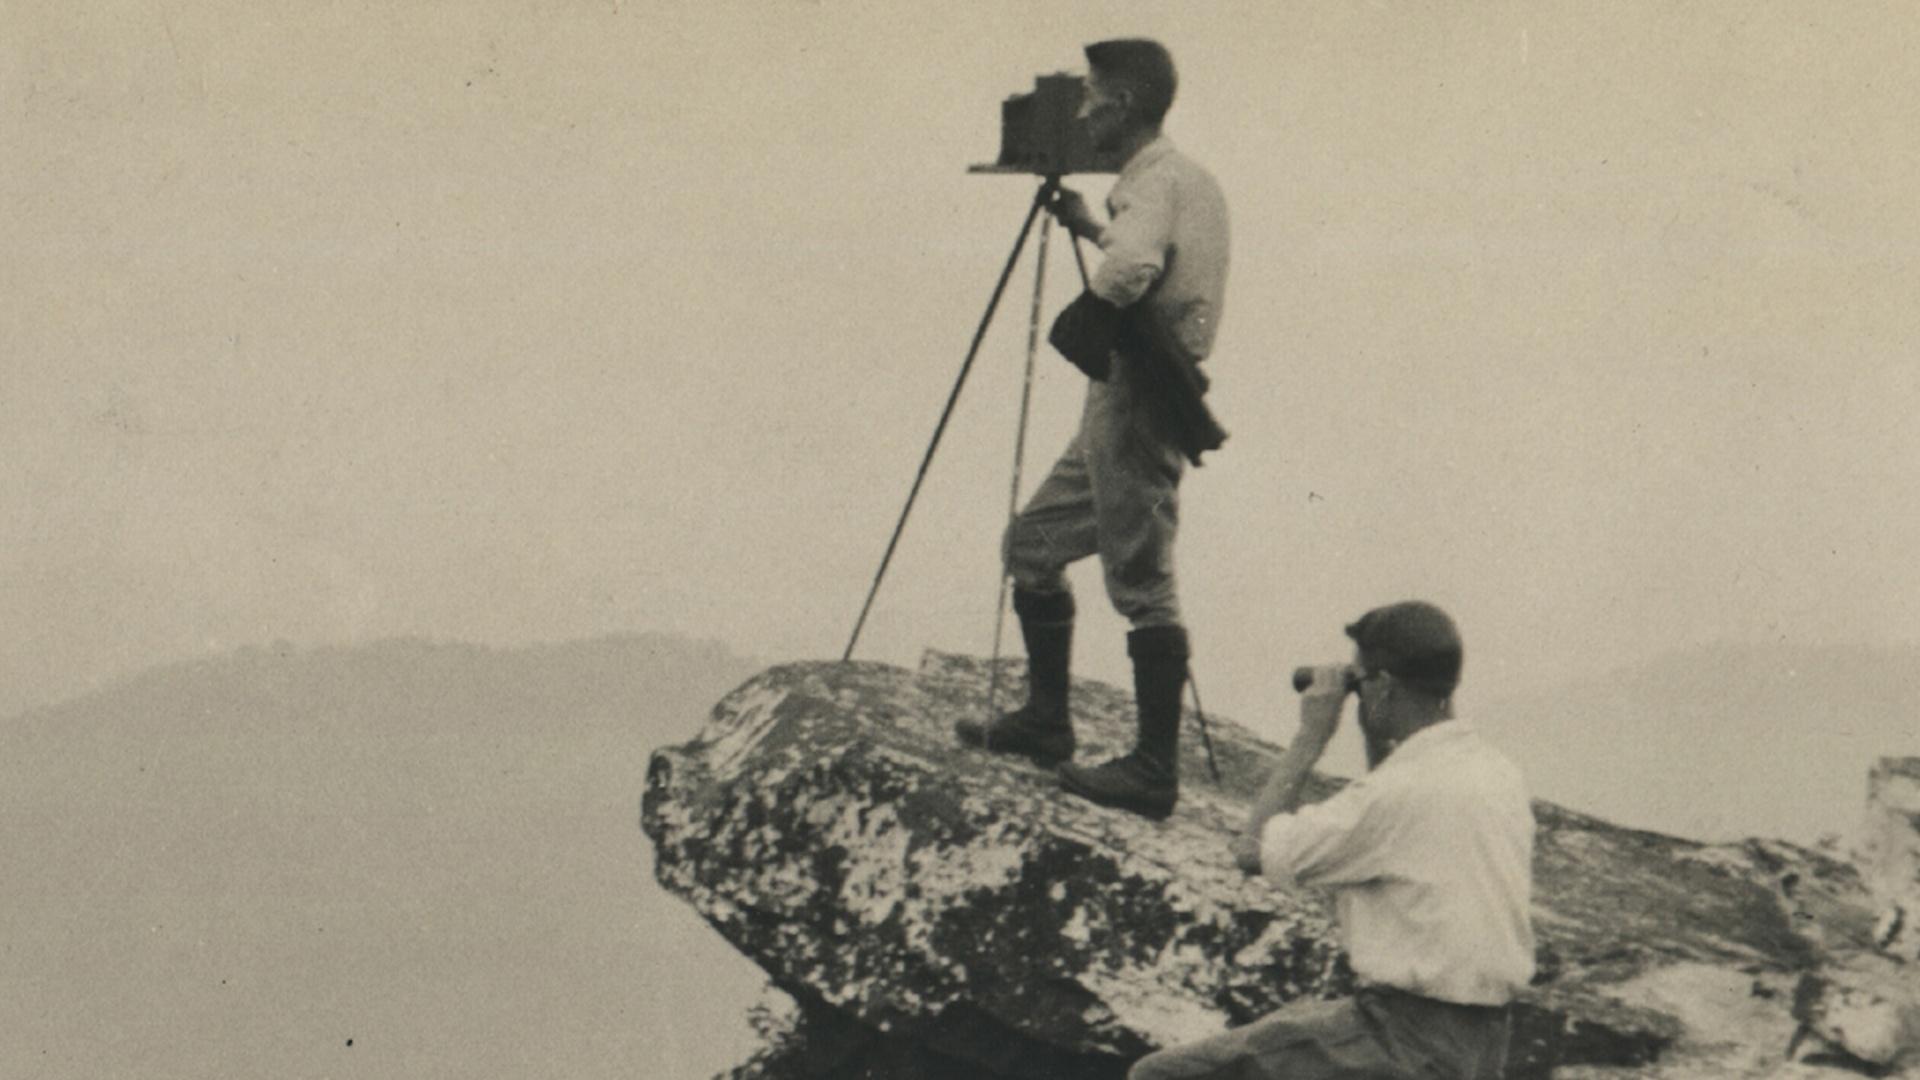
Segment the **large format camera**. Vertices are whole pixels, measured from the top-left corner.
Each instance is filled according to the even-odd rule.
[[[994,164],[972,166],[970,171],[985,173],[1029,173],[1044,176],[1057,176],[1072,173],[1116,173],[1124,163],[1115,154],[1098,152],[1094,148],[1084,122],[1076,117],[1086,92],[1084,77],[1065,73],[1037,76],[1033,92],[1009,96],[1003,101],[1000,154]]]

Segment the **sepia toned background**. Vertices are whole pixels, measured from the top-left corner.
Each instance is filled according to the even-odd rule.
[[[1169,133],[1219,177],[1232,206],[1235,253],[1211,396],[1232,439],[1183,485],[1182,588],[1207,705],[1285,739],[1287,669],[1344,652],[1339,626],[1373,604],[1420,595],[1456,614],[1469,646],[1461,703],[1521,759],[1539,792],[1649,826],[1721,835],[1845,833],[1873,753],[1910,751],[1920,628],[1918,342],[1919,13],[1900,4],[895,4],[834,2],[2,3],[0,37],[0,709],[37,757],[17,755],[9,862],[52,868],[8,927],[11,966],[9,1075],[195,1075],[210,1043],[295,1076],[468,1073],[500,1059],[498,1015],[533,1015],[520,990],[575,1020],[520,1033],[529,1075],[705,1075],[737,1054],[739,993],[708,1009],[698,991],[724,947],[582,967],[581,957],[664,935],[634,814],[648,748],[691,734],[707,701],[762,661],[838,657],[982,307],[1025,211],[1032,180],[965,173],[997,150],[999,102],[1107,35],[1152,34],[1171,46],[1183,78]],[[136,902],[171,860],[161,833],[87,838],[41,828],[111,805],[167,744],[123,681],[156,668],[226,688],[166,714],[176,723],[244,711],[250,682],[302,657],[327,695],[358,677],[328,649],[362,649],[394,672],[419,664],[394,638],[507,650],[633,634],[722,643],[686,698],[610,695],[575,708],[604,726],[538,731],[538,713],[499,713],[497,738],[448,722],[442,754],[358,757],[310,776],[252,732],[221,762],[301,791],[392,762],[467,761],[447,798],[470,811],[473,851],[354,818],[375,870],[289,879],[272,889],[180,878],[181,912],[272,894],[288,905],[348,882],[384,889],[426,850],[477,858],[515,761],[548,753],[519,819],[566,823],[514,852],[591,834],[603,845],[544,883],[630,859],[589,905],[561,910],[604,943],[473,964],[455,982],[375,947],[332,969],[235,945],[215,971],[308,968],[265,994],[296,1015],[303,994],[385,972],[389,1040],[279,1039],[272,1023],[218,1024],[219,1004],[157,1015],[180,956],[217,946]],[[863,639],[860,656],[910,664],[923,647],[992,648],[998,530],[1004,524],[1034,259],[1027,256],[988,338]],[[1043,352],[1025,469],[1029,489],[1073,429],[1080,377]],[[1124,681],[1123,631],[1082,566],[1079,671]],[[121,946],[78,963],[91,896],[125,900]],[[1073,262],[1055,233],[1045,306],[1070,298]],[[484,876],[473,898],[450,883],[416,907],[523,895]],[[456,933],[513,939],[508,915]],[[362,747],[381,727],[345,726],[337,744]],[[734,1042],[698,1037],[724,1011]],[[406,1022],[426,987],[440,1004]]]

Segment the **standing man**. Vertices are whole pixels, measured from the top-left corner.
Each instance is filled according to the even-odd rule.
[[[1178,518],[1177,488],[1187,463],[1223,439],[1198,397],[1206,384],[1198,366],[1210,352],[1221,315],[1228,262],[1228,222],[1224,198],[1213,176],[1179,152],[1160,130],[1177,85],[1168,50],[1155,41],[1125,38],[1086,46],[1090,75],[1080,114],[1097,149],[1125,162],[1107,200],[1108,221],[1103,224],[1077,192],[1062,190],[1048,208],[1074,235],[1096,243],[1104,256],[1081,303],[1103,310],[1121,329],[1116,345],[1087,366],[1091,378],[1079,430],[1004,537],[1003,554],[1029,659],[1030,689],[1026,706],[987,722],[961,721],[956,734],[967,744],[1028,756],[1044,766],[1058,765],[1063,787],[1093,801],[1157,818],[1168,816],[1178,799],[1177,744],[1190,649],[1176,599],[1173,550]],[[1134,751],[1095,768],[1070,763],[1075,742],[1067,711],[1074,603],[1064,571],[1070,563],[1096,553],[1101,560],[1108,597],[1132,625],[1127,644],[1133,667],[1139,730]]]
[[[1235,861],[1248,873],[1264,873],[1280,885],[1330,888],[1358,989],[1349,1000],[1293,1002],[1262,1019],[1212,1038],[1150,1054],[1132,1066],[1128,1080],[1323,1080],[1327,1078],[1496,1078],[1502,1074],[1510,1032],[1507,1005],[1533,976],[1535,946],[1529,917],[1534,820],[1518,769],[1452,713],[1450,698],[1459,678],[1463,649],[1453,622],[1432,604],[1405,602],[1373,610],[1345,629],[1357,646],[1353,665],[1316,668],[1300,702],[1300,727],[1251,811],[1246,832],[1231,841]],[[1301,807],[1301,786],[1331,739],[1348,692],[1358,695],[1358,721],[1368,743],[1370,772],[1322,803]]]

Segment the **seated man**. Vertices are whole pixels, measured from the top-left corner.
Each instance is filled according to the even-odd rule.
[[[1534,818],[1517,768],[1453,715],[1450,701],[1461,668],[1462,646],[1452,620],[1431,604],[1407,602],[1373,610],[1345,630],[1357,645],[1353,665],[1316,668],[1300,702],[1300,728],[1253,807],[1246,832],[1231,841],[1235,860],[1247,873],[1264,873],[1282,886],[1326,887],[1334,892],[1337,916],[1359,987],[1349,1000],[1292,1002],[1265,1018],[1215,1037],[1153,1053],[1133,1065],[1129,1080],[1385,1078],[1492,1078],[1502,1075],[1510,1031],[1507,1003],[1529,983],[1534,967],[1534,943],[1529,916]],[[1301,786],[1331,739],[1348,692],[1358,695],[1358,722],[1368,742],[1369,773],[1323,803],[1300,806]]]

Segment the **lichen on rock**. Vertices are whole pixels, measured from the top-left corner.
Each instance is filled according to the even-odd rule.
[[[1155,823],[1063,796],[1052,776],[1022,761],[956,746],[953,721],[985,712],[991,669],[979,660],[931,652],[917,672],[874,663],[793,664],[768,670],[720,702],[695,741],[654,753],[642,809],[660,884],[685,899],[797,1002],[797,1020],[743,1077],[937,1076],[1118,1078],[1139,1054],[1243,1024],[1291,1000],[1339,995],[1352,986],[1326,896],[1246,878],[1232,864],[1224,843],[1280,751],[1229,719],[1209,717],[1221,782],[1210,780],[1194,739],[1183,739],[1182,802],[1170,820]],[[1654,1075],[1687,1062],[1697,1076],[1734,1075],[1783,1050],[1808,1020],[1794,1016],[1796,987],[1872,941],[1874,905],[1856,870],[1818,853],[1774,842],[1714,846],[1629,830],[1541,802],[1535,871],[1540,975],[1516,1011],[1513,1077],[1580,1068],[1588,1075]],[[1112,687],[1081,681],[1072,696],[1081,757],[1123,753],[1132,739],[1131,698]],[[1000,669],[1003,700],[1024,693],[1020,664]],[[1316,777],[1308,797],[1325,798],[1339,782]]]

